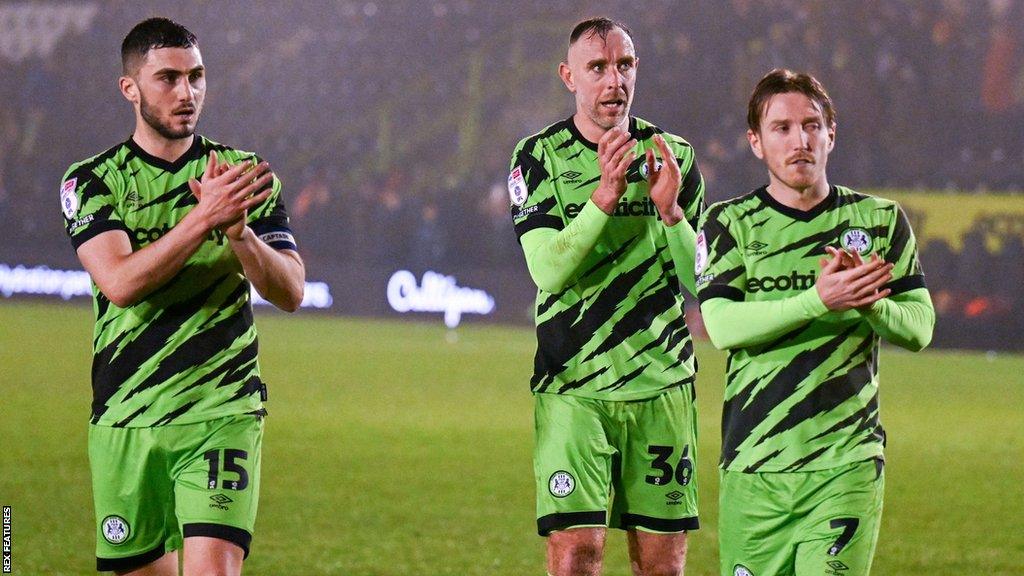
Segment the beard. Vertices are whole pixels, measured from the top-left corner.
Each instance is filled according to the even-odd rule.
[[[142,117],[147,124],[164,138],[168,140],[174,140],[187,138],[193,135],[195,127],[186,125],[179,128],[172,127],[170,123],[161,121],[156,110],[151,107],[144,97],[140,93],[140,112]],[[198,105],[197,107],[197,117],[198,115]]]
[[[621,125],[629,116],[631,105],[631,101],[624,93],[621,97],[623,101],[623,105],[621,111],[613,115],[606,111],[599,102],[589,110],[589,114],[591,121],[596,125],[605,130]]]

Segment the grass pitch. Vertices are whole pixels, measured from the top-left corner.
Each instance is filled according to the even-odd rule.
[[[535,535],[532,469],[532,402],[527,386],[534,344],[531,329],[463,326],[453,339],[440,324],[341,319],[314,315],[289,316],[259,311],[262,371],[270,387],[260,514],[246,574],[428,575],[543,575],[543,540]],[[928,351],[917,355],[886,348],[881,359],[883,421],[889,434],[886,505],[874,573],[881,575],[1007,575],[1024,573],[1024,357]],[[93,524],[86,447],[88,413],[91,311],[84,307],[0,303],[0,504],[12,507],[14,574],[93,574]],[[691,535],[688,575],[717,575],[717,457],[724,354],[699,344],[699,374],[701,530]],[[622,534],[610,533],[605,575],[629,575]]]

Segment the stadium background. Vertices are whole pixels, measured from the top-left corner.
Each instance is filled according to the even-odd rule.
[[[1018,0],[874,2],[714,1],[611,3],[335,2],[321,1],[259,4],[241,1],[9,3],[0,6],[0,58],[4,71],[0,92],[0,264],[75,269],[78,263],[61,229],[56,190],[65,166],[127,138],[133,117],[116,88],[119,40],[140,17],[160,12],[184,21],[198,33],[209,73],[207,105],[199,130],[208,137],[263,154],[285,182],[289,206],[311,278],[326,281],[333,297],[330,309],[343,314],[394,314],[386,296],[388,280],[397,269],[411,270],[419,281],[426,269],[455,277],[459,284],[486,290],[495,300],[491,318],[528,324],[533,293],[509,221],[505,187],[510,151],[518,139],[572,113],[571,101],[555,74],[571,24],[583,14],[609,12],[634,26],[641,63],[634,112],[686,137],[696,148],[711,202],[746,192],[766,179],[745,143],[745,102],[758,77],[776,65],[815,72],[832,92],[839,114],[838,146],[830,161],[831,181],[903,199],[921,238],[922,256],[940,316],[935,345],[984,348],[1024,347],[1024,202],[1017,193],[1024,185],[1024,7]]]
[[[59,377],[35,369],[33,362],[48,362],[47,352],[23,348],[75,336],[75,361],[58,376],[81,393],[64,429],[79,434],[87,401],[88,298],[80,267],[64,232],[57,198],[61,175],[69,163],[102,151],[130,135],[133,115],[116,88],[119,42],[134,23],[152,14],[176,18],[198,34],[209,76],[207,100],[199,131],[213,139],[262,154],[283,180],[290,213],[312,284],[307,305],[324,310],[285,319],[261,310],[270,326],[301,338],[303,321],[329,334],[346,328],[375,335],[379,325],[332,319],[334,315],[415,319],[384,336],[422,334],[448,311],[448,324],[482,322],[529,326],[533,289],[511,228],[505,184],[510,151],[518,139],[572,113],[572,102],[555,74],[571,25],[581,17],[606,13],[631,25],[641,60],[633,112],[687,138],[695,146],[711,202],[743,193],[766,179],[744,140],[746,98],[758,78],[775,65],[813,72],[829,88],[838,109],[838,143],[829,161],[831,181],[900,200],[913,222],[939,317],[934,347],[1024,351],[1024,3],[1019,0],[766,1],[472,2],[467,0],[250,2],[241,0],[0,2],[0,337],[0,358],[21,364],[0,374],[5,438],[33,443],[33,423],[52,415],[20,416],[17,393],[33,396],[25,383]],[[974,396],[980,418],[1010,418],[999,439],[979,434],[977,446],[1000,444],[1018,464],[990,470],[992,476],[1021,477],[1020,386],[1009,399],[965,391],[949,397],[952,404]],[[430,346],[505,341],[522,358],[512,396],[528,418],[529,330],[469,326],[423,337]],[[1019,357],[924,356],[924,364],[955,367],[957,381],[971,382],[974,359],[988,358],[979,370],[1019,381]],[[29,469],[23,480],[0,485],[0,500],[46,476]],[[279,359],[297,342],[266,335],[263,348]],[[72,329],[40,324],[68,316],[86,324]],[[373,350],[353,362],[403,361]],[[504,352],[472,357],[478,367],[507,358]],[[943,574],[925,559],[908,573]],[[1004,552],[1024,556],[1024,544],[1016,537]],[[32,459],[3,461],[4,474]],[[529,451],[528,433],[511,446]],[[404,573],[368,569],[351,573]]]

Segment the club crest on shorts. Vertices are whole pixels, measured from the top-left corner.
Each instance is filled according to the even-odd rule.
[[[753,576],[753,573],[749,569],[742,565],[737,564],[734,569],[734,576]]]
[[[79,204],[76,194],[77,178],[71,178],[62,184],[60,192],[60,198],[62,210],[67,219],[73,219],[78,210]]]
[[[527,188],[525,182],[522,172],[521,166],[516,166],[511,172],[508,178],[508,189],[512,205],[521,206],[525,203],[528,196]]]
[[[841,244],[844,249],[851,253],[855,252],[864,255],[868,254],[871,250],[873,244],[871,235],[867,231],[862,228],[848,228],[841,236]]]
[[[575,488],[575,479],[568,471],[557,471],[549,478],[549,490],[552,495],[559,498],[567,496],[573,492]]]
[[[111,544],[118,545],[126,541],[130,534],[130,526],[122,517],[115,515],[105,517],[101,524],[101,529],[105,540]]]

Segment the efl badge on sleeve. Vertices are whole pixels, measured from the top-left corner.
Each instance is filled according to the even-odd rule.
[[[844,249],[851,253],[858,253],[862,255],[867,255],[871,250],[873,244],[871,235],[867,231],[862,228],[849,228],[841,235],[841,244]]]
[[[511,203],[521,207],[526,201],[528,194],[527,189],[520,165],[516,166],[511,172],[508,178],[508,187]]]
[[[62,184],[60,192],[60,199],[63,212],[66,218],[70,220],[74,218],[79,206],[78,199],[76,195],[77,178],[71,178]]]
[[[708,256],[705,233],[702,230],[698,235],[696,241],[695,268],[695,273],[699,274],[703,271],[707,264]]]

